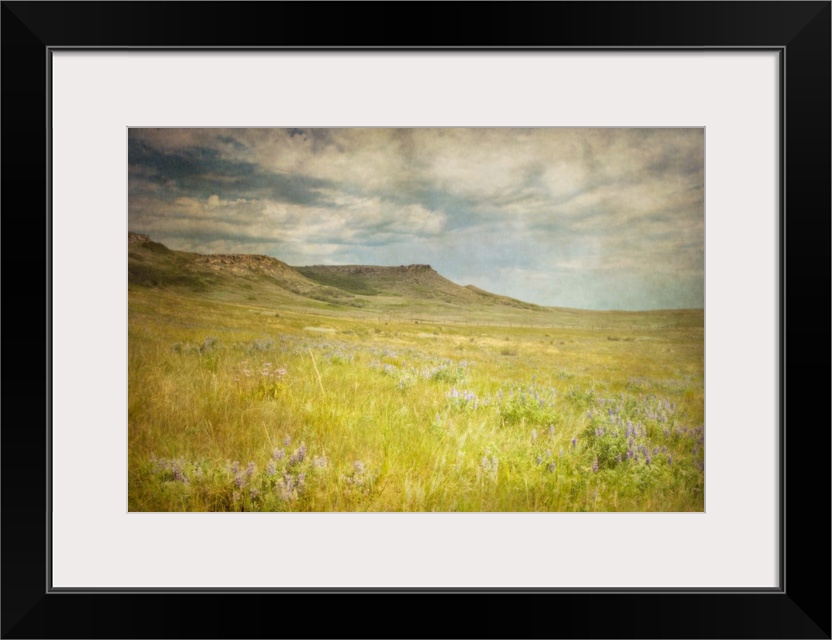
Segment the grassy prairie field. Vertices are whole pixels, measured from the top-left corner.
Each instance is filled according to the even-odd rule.
[[[355,289],[342,301],[334,299],[340,275],[306,273],[328,281],[320,299],[302,298],[259,277],[220,286],[208,276],[158,285],[158,274],[137,251],[129,292],[129,511],[704,511],[704,314],[701,310],[656,312],[600,312],[526,308],[475,300],[459,305]]]

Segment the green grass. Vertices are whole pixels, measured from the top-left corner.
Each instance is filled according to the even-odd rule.
[[[353,309],[271,294],[255,282],[253,289],[199,291],[130,285],[129,303],[129,510],[143,511],[704,511],[704,351],[703,312],[601,313],[570,310],[538,312],[502,307],[498,315],[484,306],[467,309],[373,296],[374,308],[362,316]]]

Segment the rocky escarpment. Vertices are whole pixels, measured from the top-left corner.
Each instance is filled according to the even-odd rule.
[[[298,267],[298,271],[310,279],[356,293],[438,300],[450,303],[475,302],[478,297],[475,293],[443,277],[428,264],[413,264],[396,266],[354,265],[318,265],[307,267]]]
[[[194,260],[196,264],[207,267],[213,271],[237,275],[248,273],[255,273],[299,279],[296,271],[290,266],[275,258],[263,255],[235,254],[194,254]]]
[[[133,245],[138,245],[147,244],[152,242],[149,236],[143,234],[128,232],[128,244]]]

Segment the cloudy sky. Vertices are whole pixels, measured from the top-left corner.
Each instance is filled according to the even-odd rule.
[[[598,309],[704,308],[704,129],[206,129],[129,129],[129,228],[176,249],[206,253],[253,253],[270,255],[295,266],[318,264],[429,264],[450,280],[543,305]]]

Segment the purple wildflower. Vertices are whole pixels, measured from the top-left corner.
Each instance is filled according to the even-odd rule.
[[[294,479],[292,475],[288,474],[284,474],[283,483],[283,489],[285,494],[290,494],[294,488]]]
[[[173,465],[174,480],[184,483],[188,483],[188,479],[184,474],[178,462],[175,462]]]
[[[280,460],[284,458],[285,454],[285,450],[282,448],[278,449],[274,449],[273,454],[273,458],[276,460]]]
[[[577,446],[577,437],[573,437],[571,441],[571,443],[573,448]]]
[[[598,471],[598,461],[597,456],[594,460],[592,467],[593,472],[597,473]]]
[[[555,470],[555,464],[556,463],[552,462],[547,466],[548,471],[550,472],[554,472]]]
[[[305,458],[307,450],[305,444],[301,443],[300,447],[290,456],[289,461],[290,466],[294,466],[303,462]]]
[[[539,465],[542,464],[543,460],[542,456],[541,455],[537,455],[536,459],[536,463]]]
[[[267,476],[271,476],[275,475],[276,471],[276,466],[274,462],[275,461],[270,461],[267,466]]]
[[[256,467],[255,463],[252,461],[250,462],[249,462],[246,468],[245,474],[247,479],[251,479],[255,473]]]

